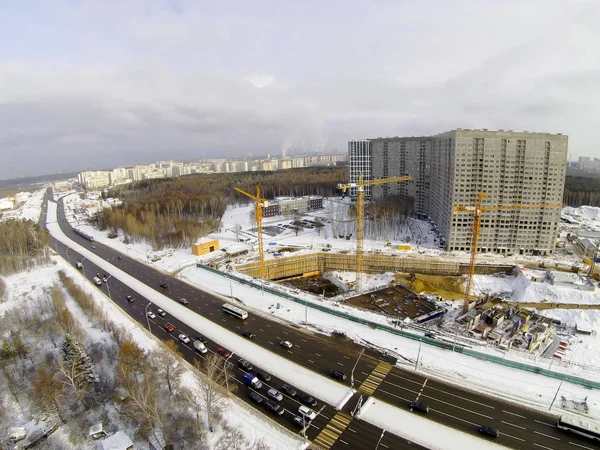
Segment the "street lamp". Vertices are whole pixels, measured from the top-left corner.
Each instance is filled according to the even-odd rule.
[[[385,429],[381,431],[383,432],[382,433],[380,437],[376,447],[375,450],[377,450],[378,449],[382,439],[385,433]]]
[[[108,281],[109,279],[112,275],[108,275],[108,277],[106,277],[106,281],[105,281],[107,288],[108,294],[110,299],[112,300],[111,293],[110,295],[110,290]]]
[[[146,307],[145,310],[145,312],[147,320],[148,329],[151,334],[151,332],[150,323],[148,313],[148,307],[153,303],[149,302]]]
[[[351,388],[355,387],[354,386],[354,372],[357,365],[361,357],[365,350],[364,348],[363,348],[360,353],[359,356],[356,361],[351,373]]]

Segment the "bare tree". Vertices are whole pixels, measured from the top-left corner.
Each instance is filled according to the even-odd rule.
[[[204,406],[206,411],[209,430],[213,432],[213,420],[214,416],[219,414],[221,409],[228,394],[228,389],[230,393],[235,387],[233,379],[230,387],[229,380],[230,375],[227,372],[226,368],[229,363],[217,354],[213,353],[208,353],[202,365],[197,360],[195,364],[197,370],[205,376],[198,378],[199,385]]]
[[[215,447],[216,450],[241,450],[245,449],[248,443],[243,434],[239,429],[227,426],[224,426],[222,435]]]
[[[65,420],[59,405],[59,400],[64,391],[64,386],[51,371],[43,367],[39,367],[34,373],[31,380],[31,396],[37,400],[33,403],[43,411],[48,413],[55,414],[64,424]]]
[[[158,377],[164,381],[167,385],[170,398],[178,387],[183,370],[178,358],[183,359],[183,355],[178,351],[178,346],[172,339],[163,342],[167,348],[166,351],[160,349],[152,354],[151,359],[151,364],[155,369]]]

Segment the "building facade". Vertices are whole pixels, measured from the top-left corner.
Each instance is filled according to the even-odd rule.
[[[371,171],[371,159],[370,140],[353,140],[348,142],[349,172],[349,183],[357,183],[362,174],[363,180],[372,180]],[[365,187],[365,197],[371,197],[371,187]],[[351,188],[348,193],[351,197],[356,195],[356,188]]]
[[[394,183],[384,190],[383,185],[373,188],[373,198],[384,198],[389,195],[406,195],[415,198],[415,212],[429,216],[436,224],[443,244],[447,250],[469,251],[471,246],[473,221],[472,213],[453,213],[453,205],[474,206],[479,192],[487,194],[481,205],[494,209],[482,214],[478,251],[506,254],[523,254],[546,255],[552,253],[559,230],[560,208],[546,208],[540,205],[561,204],[566,170],[568,137],[560,134],[459,129],[433,136],[425,137],[371,139],[368,148],[370,170],[364,170],[365,158],[355,147],[352,153],[350,144],[363,141],[350,141],[349,150],[351,173],[349,181],[353,181],[352,168],[363,173],[370,173],[371,179],[408,175],[413,177],[413,183]],[[523,208],[501,209],[519,204]]]

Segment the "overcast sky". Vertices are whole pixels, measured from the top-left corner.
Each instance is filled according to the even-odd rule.
[[[105,168],[164,159],[192,160],[202,158],[278,154],[285,148],[346,152],[348,139],[384,136],[434,134],[459,127],[525,130],[569,134],[571,156],[599,156],[598,123],[600,116],[600,5],[599,1],[509,0],[448,0],[312,1],[88,0],[0,0],[0,179],[68,171]]]

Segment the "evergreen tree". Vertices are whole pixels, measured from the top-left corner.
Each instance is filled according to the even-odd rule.
[[[72,387],[76,394],[80,397],[86,394],[92,384],[98,380],[89,357],[80,343],[67,334],[61,350],[60,370],[67,380],[66,383]]]

